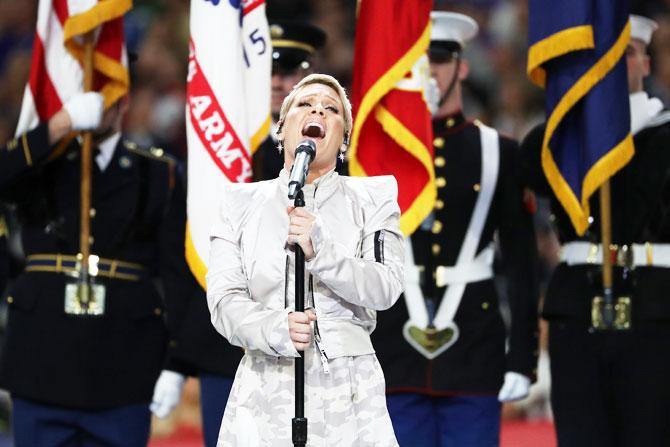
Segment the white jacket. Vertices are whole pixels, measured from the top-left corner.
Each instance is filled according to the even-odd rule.
[[[402,293],[404,256],[402,235],[399,229],[400,212],[397,202],[397,184],[393,176],[373,177],[343,177],[332,171],[303,188],[307,210],[316,216],[310,235],[316,256],[305,263],[305,306],[313,306],[307,278],[313,276],[313,301],[321,341],[318,346],[330,358],[361,355],[375,353],[369,336],[376,324],[376,311],[390,308]],[[207,276],[207,297],[213,325],[231,344],[270,355],[294,357],[299,355],[289,337],[287,315],[294,307],[294,253],[287,245],[288,221],[287,206],[294,204],[287,197],[288,173],[283,169],[277,179],[255,183],[229,183],[223,189],[218,217],[212,229],[209,269]]]

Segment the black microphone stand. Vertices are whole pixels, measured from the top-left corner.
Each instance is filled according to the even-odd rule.
[[[307,418],[304,417],[304,351],[299,351],[300,356],[296,358],[294,367],[295,373],[295,416],[292,420],[292,440],[294,446],[305,447],[307,439]],[[305,260],[304,253],[301,247],[296,242],[295,247],[295,312],[304,312],[304,270]],[[294,207],[305,207],[304,195],[302,189],[298,189],[294,201]]]

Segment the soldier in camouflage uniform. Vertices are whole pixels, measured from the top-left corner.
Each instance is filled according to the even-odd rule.
[[[285,150],[285,167],[277,179],[250,184],[229,184],[223,191],[218,222],[214,225],[207,285],[209,306],[214,327],[234,345],[244,347],[246,351],[237,372],[222,424],[218,445],[290,445],[294,399],[294,358],[305,351],[305,415],[308,420],[308,446],[393,446],[397,444],[386,406],[384,378],[369,337],[376,324],[376,311],[390,307],[401,294],[403,282],[403,240],[399,228],[399,208],[397,202],[397,185],[392,177],[351,178],[340,176],[334,170],[337,153],[345,150],[352,122],[350,105],[342,88],[334,78],[324,75],[310,75],[301,81],[285,100],[280,115],[278,137],[287,148],[295,148],[300,140],[310,137],[317,145],[316,155],[304,188],[306,207],[294,209],[287,198],[288,168],[293,162],[293,151]],[[294,255],[291,247],[298,243],[305,253],[305,283],[307,312],[294,312]]]

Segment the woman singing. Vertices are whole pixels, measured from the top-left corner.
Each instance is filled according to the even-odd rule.
[[[397,446],[386,405],[384,377],[369,337],[376,324],[376,311],[391,308],[403,290],[403,239],[400,232],[396,182],[392,176],[359,178],[339,176],[335,170],[337,156],[345,152],[352,126],[351,106],[341,85],[331,76],[316,73],[301,80],[283,101],[277,134],[284,151],[285,167],[277,179],[249,184],[227,184],[222,193],[220,209],[212,231],[210,262],[207,278],[207,297],[213,325],[229,342],[245,349],[226,408],[219,436],[219,446],[291,446],[291,421],[294,414],[294,358],[305,352],[305,416],[308,420],[308,446]],[[306,207],[296,209],[287,197],[289,175],[297,145],[307,137],[316,143],[316,152],[304,189]],[[297,243],[305,252],[305,312],[294,312],[294,247]]]

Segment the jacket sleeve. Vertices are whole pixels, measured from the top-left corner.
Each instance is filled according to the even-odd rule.
[[[8,281],[9,275],[9,253],[7,243],[7,237],[8,233],[6,220],[0,208],[0,295],[4,296],[4,291]]]
[[[4,146],[0,148],[0,190],[4,190],[12,185],[18,180],[28,171],[44,162],[53,149],[49,144],[48,139],[48,124],[44,123],[31,130],[7,142]]]
[[[207,299],[213,326],[232,344],[249,350],[259,350],[267,354],[275,356],[295,357],[300,356],[289,337],[288,316],[292,309],[273,310],[252,299],[248,290],[247,279],[243,270],[240,246],[240,225],[234,225],[229,218],[224,194],[217,221],[214,225],[210,239],[210,252],[209,269],[206,277],[207,287]]]
[[[507,168],[502,172],[501,209],[498,225],[504,271],[507,277],[508,293],[511,316],[511,324],[509,336],[509,349],[506,356],[507,370],[523,374],[535,381],[535,371],[538,359],[538,325],[539,321],[538,308],[539,293],[537,249],[531,213],[524,206],[520,177],[519,150],[515,142],[501,139],[501,154]]]
[[[348,302],[373,310],[384,310],[389,308],[396,302],[404,288],[404,261],[403,238],[399,228],[400,211],[397,201],[397,183],[393,177],[386,176],[373,179],[366,179],[367,193],[372,200],[363,211],[372,213],[366,218],[362,238],[362,250],[360,258],[350,256],[344,245],[333,239],[322,219],[317,215],[310,235],[316,255],[306,263],[306,269],[327,287]]]
[[[524,138],[519,149],[518,165],[520,181],[522,185],[530,188],[537,194],[548,197],[554,195],[543,171],[541,157],[543,140],[546,127],[544,123],[534,127]]]
[[[200,287],[190,270],[186,262],[184,244],[186,220],[186,198],[185,183],[182,177],[181,165],[174,163],[167,163],[161,167],[162,162],[156,162],[157,166],[164,168],[160,180],[167,191],[167,204],[160,230],[160,274],[163,285],[169,341],[164,368],[186,375],[193,376],[197,375],[196,367],[183,359],[178,354],[181,344],[180,334],[188,313],[189,302],[195,295],[194,291]]]

